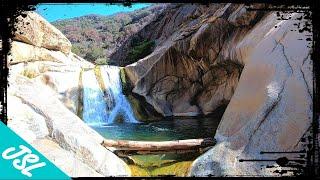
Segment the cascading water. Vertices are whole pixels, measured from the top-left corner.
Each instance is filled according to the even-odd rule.
[[[101,69],[101,74],[109,97],[113,97],[112,98],[109,105],[107,102],[107,106],[109,109],[113,108],[111,111],[110,116],[109,114],[108,122],[113,122],[117,115],[121,114],[120,115],[124,116],[126,122],[134,123],[138,122],[135,117],[132,110],[131,106],[122,91],[122,84],[120,78],[120,68],[115,66],[101,66],[100,71]]]
[[[94,70],[88,70],[90,71],[85,71],[82,73],[83,95],[83,118],[86,123],[90,125],[96,126],[100,126],[104,123],[106,123],[108,119],[107,114],[106,104],[104,101],[104,96],[103,92],[100,87],[95,75]]]
[[[135,117],[130,104],[122,92],[122,87],[120,77],[120,68],[115,66],[109,66],[99,66],[100,70],[102,82],[105,88],[103,92],[95,75],[93,70],[85,71],[82,76],[83,92],[83,117],[84,121],[90,125],[97,125],[101,126],[105,124],[113,123],[118,116],[122,116],[125,122],[134,123],[138,122]]]

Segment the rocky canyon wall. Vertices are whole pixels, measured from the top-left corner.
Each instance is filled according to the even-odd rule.
[[[311,23],[303,13],[288,12],[284,13],[277,12],[249,10],[247,6],[239,4],[184,5],[178,4],[171,4],[156,20],[145,27],[132,38],[148,39],[156,42],[156,46],[153,52],[146,57],[126,66],[125,70],[133,86],[132,92],[140,95],[160,113],[164,116],[188,116],[209,114],[224,103],[228,105],[215,135],[218,144],[194,162],[190,174],[191,176],[250,175],[276,175],[265,167],[270,164],[281,169],[276,163],[264,162],[240,162],[239,159],[278,159],[280,154],[260,154],[261,151],[295,151],[303,148],[300,142],[301,138],[306,135],[312,120],[313,76],[312,71],[311,48],[312,32],[304,27]],[[129,39],[120,49],[118,57],[132,47]],[[254,4],[249,8],[266,8],[264,4]]]
[[[212,4],[208,7],[204,5],[176,5],[172,4],[154,22],[149,24],[131,39],[138,38],[147,39],[156,41],[157,46],[153,53],[133,64],[127,65],[125,70],[134,87],[133,92],[145,97],[146,101],[152,105],[160,113],[164,116],[193,116],[211,113],[220,106],[228,104],[237,86],[240,75],[244,65],[243,59],[240,56],[239,48],[234,47],[252,28],[265,14],[264,12],[255,11],[247,12],[244,6],[239,4]],[[125,57],[124,51],[128,51],[130,47],[130,41],[118,51]],[[263,5],[255,5],[258,7]]]
[[[227,3],[206,5],[192,4],[171,4],[151,22],[131,37],[112,55],[113,61],[125,64],[124,71],[132,88],[128,90],[142,98],[162,116],[187,116],[208,115],[221,106],[227,106],[215,136],[218,143],[194,162],[190,171],[190,176],[202,176],[275,175],[274,171],[265,167],[272,165],[279,169],[284,169],[273,162],[240,162],[240,159],[276,159],[283,155],[275,154],[261,154],[260,151],[298,151],[303,149],[301,138],[307,135],[312,119],[313,79],[311,53],[312,32],[302,27],[310,23],[303,13],[283,13],[268,11],[249,10],[248,5]],[[88,175],[103,176],[129,176],[130,172],[124,162],[109,151],[101,146],[102,137],[85,125],[77,115],[79,107],[79,76],[82,68],[93,68],[92,64],[70,52],[71,45],[64,35],[35,13],[28,13],[19,26],[24,27],[18,30],[12,44],[9,66],[10,70],[8,94],[8,126],[10,127],[36,147],[70,175],[75,176]],[[132,64],[125,63],[129,51],[134,47],[132,42],[146,40],[156,42],[152,53]],[[69,167],[61,160],[68,156],[75,158],[78,163]],[[250,8],[266,8],[265,4],[253,4]],[[73,169],[75,166],[83,168],[84,175]],[[113,167],[107,166],[106,162],[116,163]]]

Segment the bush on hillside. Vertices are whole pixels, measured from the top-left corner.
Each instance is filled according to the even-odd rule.
[[[91,62],[95,62],[98,59],[104,57],[104,49],[99,47],[94,47],[89,51],[87,52],[84,58],[85,59]]]
[[[154,47],[155,47],[155,43],[156,42],[152,41],[145,40],[139,43],[135,43],[135,44],[131,50],[129,51],[128,56],[127,58],[130,63],[133,63],[143,58],[148,55],[152,52]]]

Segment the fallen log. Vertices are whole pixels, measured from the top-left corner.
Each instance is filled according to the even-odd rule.
[[[142,154],[151,154],[174,153],[178,154],[182,153],[197,152],[203,153],[202,152],[208,149],[208,147],[215,145],[216,143],[215,139],[211,138],[206,138],[202,139],[190,139],[186,140],[164,141],[159,142],[147,141],[137,141],[117,140],[113,140],[105,139],[102,144],[105,147],[113,147],[117,149],[113,152],[121,156],[127,155]]]

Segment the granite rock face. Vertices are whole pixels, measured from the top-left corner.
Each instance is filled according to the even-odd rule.
[[[65,38],[63,34],[36,13],[32,12],[28,12],[26,18],[18,17],[22,20],[17,24],[19,27],[26,26],[25,28],[20,28],[12,42],[11,52],[8,63],[9,68],[8,107],[8,126],[17,133],[24,139],[33,145],[50,160],[65,172],[72,177],[87,176],[130,176],[131,172],[127,165],[119,158],[108,149],[102,146],[103,137],[96,132],[84,123],[77,115],[79,107],[79,97],[82,90],[79,84],[81,68],[94,68],[93,64],[70,52],[71,46],[70,42]]]
[[[275,13],[271,13],[255,26],[237,45],[235,51],[242,52],[240,57],[245,65],[235,91],[225,112],[216,133],[215,137],[220,143],[195,161],[191,170],[190,176],[205,176],[210,174],[215,175],[218,171],[224,175],[278,175],[272,171],[266,169],[267,165],[273,165],[277,166],[276,162],[271,163],[261,162],[240,162],[239,159],[276,159],[284,155],[278,154],[260,154],[261,151],[270,152],[274,152],[297,151],[303,148],[299,142],[306,133],[311,124],[312,118],[312,81],[313,77],[312,72],[312,62],[310,58],[311,49],[311,45],[307,38],[313,35],[309,31],[298,32],[295,24],[299,23],[303,24],[307,22],[302,17],[305,15],[297,13],[285,14],[292,19],[288,20],[279,20]],[[285,155],[290,159],[291,155]],[[209,163],[211,166],[204,166]]]
[[[311,53],[312,32],[301,28],[308,22],[301,13],[286,13],[280,19],[276,12],[250,11],[244,4],[212,4],[208,6],[193,4],[170,4],[157,18],[127,40],[114,54],[113,62],[128,65],[123,69],[132,87],[131,92],[142,98],[163,116],[187,116],[206,115],[215,111],[218,107],[228,105],[214,137],[219,143],[193,162],[189,176],[278,175],[266,167],[273,164],[276,169],[284,169],[273,162],[240,162],[239,159],[276,159],[282,156],[278,154],[260,154],[261,151],[297,151],[303,148],[301,140],[308,132],[312,119],[313,79]],[[101,146],[102,137],[83,123],[76,114],[79,94],[77,78],[82,67],[92,67],[92,64],[69,52],[67,42],[58,49],[56,40],[53,44],[33,42],[27,36],[15,39],[22,42],[14,42],[10,71],[8,95],[8,107],[20,107],[23,112],[9,111],[9,126],[20,133],[27,141],[41,144],[40,140],[53,141],[62,149],[81,161],[88,174],[111,176],[130,176],[130,171],[125,163],[108,150]],[[132,64],[126,64],[126,58],[132,46],[132,41],[146,40],[154,41],[156,46],[151,54]],[[263,4],[254,4],[252,8],[265,8]],[[111,161],[113,166],[106,166]],[[23,128],[17,124],[25,124]],[[63,81],[71,82],[64,85]],[[294,157],[286,155],[289,159]],[[296,24],[301,24],[300,28]]]
[[[302,28],[309,23],[302,13],[289,13],[278,16],[276,12],[249,11],[247,6],[239,4],[214,4],[209,6],[195,5],[171,5],[159,16],[157,21],[152,22],[134,36],[137,38],[155,40],[156,48],[151,54],[124,68],[133,86],[132,92],[140,95],[160,113],[164,116],[187,116],[208,114],[223,104],[228,105],[214,137],[219,141],[217,145],[196,160],[193,164],[189,176],[258,175],[277,175],[265,167],[269,165],[276,165],[269,162],[256,162],[240,163],[239,159],[277,159],[281,155],[260,154],[261,151],[290,151],[301,150],[302,146],[300,142],[301,138],[306,135],[312,120],[312,101],[313,97],[311,47],[312,32]],[[131,48],[129,40],[119,51],[119,55]],[[264,8],[262,4],[254,4],[252,8]]]
[[[42,47],[51,50],[60,51],[66,54],[70,53],[71,49],[71,44],[69,40],[57,29],[42,17],[38,14],[32,11],[28,11],[18,17],[17,22],[14,26],[18,29],[15,32],[14,40],[24,42],[33,45],[37,47]]]
[[[98,173],[93,169],[86,164],[81,161],[75,154],[62,148],[55,142],[52,139],[48,138],[45,138],[41,139],[36,139],[38,140],[32,142],[31,145],[41,152],[41,153],[58,167],[71,177],[103,177],[103,175]]]
[[[242,38],[264,15],[264,13],[255,11],[247,12],[245,7],[240,4],[213,4],[208,7],[203,5],[177,5],[173,4],[166,9],[157,19],[148,25],[133,37],[130,39],[144,39],[151,40],[156,42],[156,48],[151,54],[135,63],[126,66],[125,70],[134,87],[132,92],[140,95],[160,113],[164,116],[187,116],[206,115],[212,113],[218,107],[228,104],[237,86],[238,82],[244,63],[237,57],[235,57],[232,46],[242,39]],[[131,48],[129,40],[123,47],[119,49],[119,53],[125,57],[125,52]],[[263,5],[255,5],[258,7]]]

